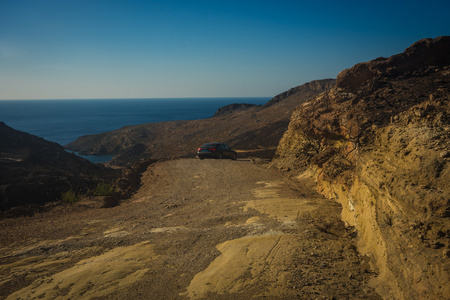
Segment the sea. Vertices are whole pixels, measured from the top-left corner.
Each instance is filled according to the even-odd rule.
[[[84,135],[90,135],[115,130],[124,126],[166,121],[203,119],[211,117],[219,107],[234,103],[264,104],[272,98],[269,97],[235,97],[231,98],[151,98],[129,99],[83,99],[39,100],[0,100],[0,120],[15,129],[29,133],[60,144],[64,146]],[[94,162],[104,162],[110,160],[112,156],[82,156]]]

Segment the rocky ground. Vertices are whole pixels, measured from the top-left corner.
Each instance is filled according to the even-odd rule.
[[[0,298],[5,299],[189,299],[382,299],[369,285],[375,274],[369,269],[367,258],[360,256],[356,250],[355,231],[340,220],[341,206],[334,201],[326,199],[315,192],[313,182],[307,176],[289,179],[263,165],[247,161],[182,159],[152,164],[142,176],[142,186],[132,198],[113,208],[100,208],[100,198],[85,199],[76,204],[57,207],[30,217],[7,218],[0,221]]]

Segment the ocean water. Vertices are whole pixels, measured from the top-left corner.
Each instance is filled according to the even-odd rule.
[[[142,99],[91,99],[69,100],[0,100],[0,121],[17,130],[23,131],[63,145],[66,145],[81,136],[111,131],[125,126],[165,121],[202,119],[211,117],[219,107],[234,103],[240,103],[263,104],[270,100],[270,97],[255,97],[251,98],[168,98],[158,99],[154,98]],[[85,157],[95,162],[104,161],[109,157]]]

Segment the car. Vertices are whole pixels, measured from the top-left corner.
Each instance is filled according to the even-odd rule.
[[[215,158],[219,159],[228,158],[233,160],[237,160],[237,155],[236,151],[235,151],[225,144],[223,143],[207,143],[197,149],[197,154],[198,158],[202,159],[207,158]]]

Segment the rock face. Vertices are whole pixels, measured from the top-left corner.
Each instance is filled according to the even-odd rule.
[[[277,95],[265,104],[264,103],[264,108],[275,104],[289,97],[299,93],[320,93],[330,89],[335,86],[336,80],[332,79],[325,79],[323,80],[315,80],[296,87],[290,89],[284,92]]]
[[[97,180],[101,180],[115,176],[115,172],[107,170],[84,159],[68,152],[60,145],[20,131],[15,130],[0,121],[0,211],[13,207],[28,204],[42,204],[52,201],[59,200],[62,193],[70,189],[78,190],[85,189]]]
[[[444,299],[450,295],[449,275],[450,237],[450,115],[450,36],[418,41],[399,55],[359,64],[340,73],[335,88],[298,107],[294,112],[288,129],[280,142],[273,165],[294,175],[306,172],[315,174],[320,192],[343,205],[342,217],[349,225],[357,227],[359,241],[359,251],[369,257],[378,276],[376,281],[372,282],[380,294],[390,299]]]
[[[263,156],[272,157],[281,138],[288,127],[290,117],[294,108],[333,86],[335,82],[332,78],[305,84],[289,94],[276,96],[277,101],[273,102],[269,105],[248,107],[244,110],[235,110],[230,114],[222,114],[209,119],[186,121],[160,122],[126,127],[110,132],[94,135],[81,137],[66,146],[70,149],[85,154],[117,154],[112,162],[119,165],[131,165],[137,162],[148,159],[169,159],[181,157],[193,157],[198,147],[210,141],[223,142],[240,151],[239,158],[249,154]]]
[[[392,78],[401,77],[415,76],[429,72],[438,67],[442,67],[447,65],[450,58],[450,53],[445,51],[450,45],[450,41],[448,37],[439,37],[435,39],[424,39],[417,42],[408,48],[402,53],[393,56],[389,58],[379,58],[368,63],[360,63],[340,73],[337,79],[337,86],[351,92],[356,92],[367,82],[375,80],[381,77],[388,77]]]

